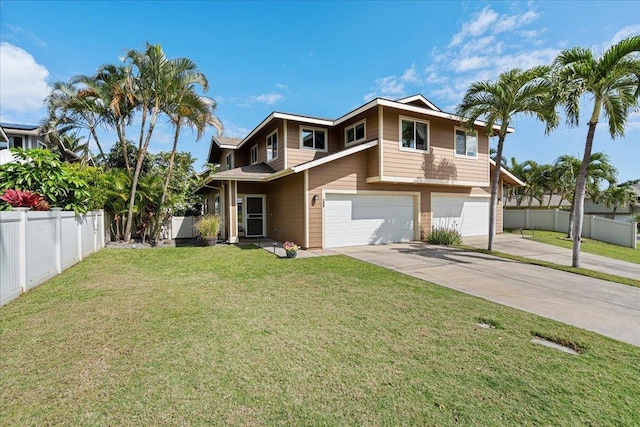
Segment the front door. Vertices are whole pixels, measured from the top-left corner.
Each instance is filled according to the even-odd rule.
[[[245,225],[244,229],[246,237],[264,237],[265,221],[265,195],[261,195],[249,196],[248,194],[245,198],[245,217],[244,215]]]

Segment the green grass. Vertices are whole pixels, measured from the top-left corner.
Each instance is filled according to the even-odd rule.
[[[220,246],[211,248],[180,248],[149,250],[104,250],[0,309],[0,401],[2,425],[80,425],[84,426],[177,425],[565,425],[640,425],[639,348],[434,285],[398,273],[341,256],[289,260],[277,258],[263,250]],[[584,350],[579,357],[529,343],[533,335],[554,338]],[[476,325],[479,320],[497,327],[486,330]]]
[[[629,262],[640,264],[640,247],[634,249],[611,244],[593,239],[585,239],[581,245],[581,251]],[[529,230],[525,230],[526,235],[532,240],[565,248],[573,248],[572,240],[566,239],[566,233],[548,231],[536,230],[533,233]],[[505,232],[520,234],[520,230],[505,230]]]

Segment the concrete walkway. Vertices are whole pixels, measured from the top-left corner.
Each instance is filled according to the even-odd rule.
[[[640,288],[622,285],[543,267],[523,264],[484,254],[416,242],[412,243],[354,247],[337,249],[333,251],[384,267],[469,294],[601,334],[640,347]],[[499,238],[495,250],[509,252],[503,245],[514,245],[508,239]],[[536,249],[528,249],[531,254]],[[553,261],[562,262],[556,257]]]
[[[566,266],[572,266],[572,250],[534,241],[516,234],[505,233],[497,235],[494,241],[493,249],[497,251],[539,260],[547,261]],[[640,280],[640,264],[636,264],[592,254],[581,252],[581,267],[587,269],[634,279]],[[465,244],[483,249],[487,249],[488,239],[485,235],[480,237],[468,237],[463,240]],[[638,258],[640,261],[640,250],[637,250],[638,254]]]

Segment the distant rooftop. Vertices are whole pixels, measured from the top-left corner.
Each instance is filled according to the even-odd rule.
[[[0,127],[4,128],[5,129],[11,129],[24,130],[28,131],[37,129],[40,127],[37,125],[20,124],[10,123],[0,122]]]

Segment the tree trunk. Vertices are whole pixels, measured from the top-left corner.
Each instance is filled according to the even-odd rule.
[[[614,205],[613,208],[612,220],[615,220],[615,217],[617,209],[617,205]]]
[[[597,124],[597,115],[595,121],[593,118],[589,123],[589,127],[585,147],[585,151],[582,163],[580,167],[576,185],[576,190],[574,198],[573,237],[573,248],[572,267],[580,267],[580,251],[584,209],[584,198],[586,190],[587,169],[590,161],[593,142],[595,131]]]
[[[126,141],[125,130],[125,126],[120,124],[121,123],[116,123],[116,129],[118,138],[121,144],[126,169],[129,176],[131,176],[131,169],[128,157],[127,146]]]
[[[573,237],[574,214],[575,204],[575,192],[574,195],[574,201],[572,201],[570,208],[569,214],[568,229],[566,238],[568,239],[572,239]]]
[[[175,158],[180,131],[180,120],[179,118],[175,125],[176,127],[174,136],[174,140],[172,150],[169,161],[167,173],[165,178],[165,182],[163,187],[163,191],[161,199],[161,207],[163,206],[166,200],[166,196],[167,194]]]
[[[94,127],[90,127],[90,131],[95,141],[99,151],[102,159],[104,160],[105,156],[104,152],[99,141]]]
[[[506,130],[504,131],[501,130],[499,137],[495,161],[496,165],[494,171],[491,184],[491,196],[490,200],[489,223],[488,251],[492,251],[496,230],[496,217],[497,207],[498,191],[500,183],[500,164],[501,166],[503,148]],[[505,127],[504,123],[502,127]]]
[[[145,157],[158,114],[159,114],[159,108],[157,105],[152,112],[149,126],[146,137],[144,140],[144,144],[142,143],[144,132],[144,128],[142,124],[139,144],[140,148],[138,152],[137,160],[132,182],[131,189],[125,234],[124,238],[125,242],[129,242],[131,239],[131,231],[133,218],[133,214],[135,203],[135,199],[139,177],[144,157]]]

